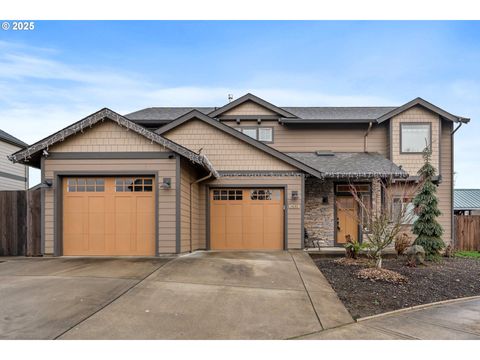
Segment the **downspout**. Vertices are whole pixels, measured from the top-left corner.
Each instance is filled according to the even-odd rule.
[[[368,135],[372,127],[372,122],[369,122],[369,125],[367,130],[364,136],[364,152],[367,152],[367,144],[368,146],[367,139]]]
[[[193,195],[192,189],[193,185],[194,185],[210,178],[213,174],[211,171],[208,175],[198,179],[190,183],[190,204],[189,208],[190,214],[190,229],[189,227],[190,235],[190,253],[194,252],[193,251],[193,247],[192,236],[193,235],[192,226],[193,221],[192,214],[193,216],[192,207],[192,193]]]
[[[457,130],[464,124],[461,120],[459,124],[451,133],[451,186],[451,203],[453,209],[454,195],[454,135]],[[457,239],[456,238],[456,233],[454,217],[454,213],[452,210],[451,217],[451,234],[453,246],[454,246],[455,248]]]

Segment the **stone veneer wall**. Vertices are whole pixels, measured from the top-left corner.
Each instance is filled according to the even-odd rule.
[[[307,177],[305,180],[305,202],[304,225],[307,231],[310,240],[319,240],[320,246],[329,247],[334,246],[334,228],[335,224],[334,219],[334,194],[333,181],[327,180],[321,180],[317,178]],[[322,198],[326,195],[328,196],[328,204],[323,204]]]
[[[305,178],[305,202],[304,225],[307,231],[310,240],[319,241],[320,246],[325,247],[334,247],[334,227],[336,226],[334,216],[334,185],[332,180],[322,180],[311,177]],[[372,209],[381,210],[381,183],[377,180],[371,181],[372,189]],[[328,195],[328,204],[323,204],[323,196]],[[367,241],[367,236],[363,233],[363,241]],[[366,183],[370,181],[365,181],[361,183]]]

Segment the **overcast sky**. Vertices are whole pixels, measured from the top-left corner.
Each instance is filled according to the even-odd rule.
[[[36,22],[34,31],[0,31],[0,128],[28,143],[34,142],[103,107],[126,113],[150,106],[218,106],[227,102],[227,94],[232,93],[236,98],[250,91],[278,106],[397,106],[419,96],[454,114],[472,118],[471,123],[462,127],[455,135],[455,187],[460,188],[479,188],[480,112],[480,22],[207,22],[61,22]],[[31,185],[38,183],[39,175],[34,172]]]

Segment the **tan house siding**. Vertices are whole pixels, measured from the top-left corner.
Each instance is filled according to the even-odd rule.
[[[79,173],[84,172],[112,173],[151,172],[157,175],[159,185],[164,176],[172,179],[172,185],[170,189],[161,189],[160,185],[157,190],[158,198],[158,247],[159,253],[175,253],[176,249],[176,174],[176,159],[86,159],[66,160],[47,158],[44,162],[44,175],[46,179],[52,179],[54,183],[51,189],[44,189],[44,234],[45,254],[54,254],[55,221],[54,204],[61,199],[55,199],[55,189],[62,184],[56,184],[55,172]],[[49,153],[66,152],[80,152],[103,151],[107,152],[136,151],[165,151],[163,147],[157,144],[152,144],[137,134],[110,121],[101,123],[86,131],[53,146],[49,149]],[[95,146],[91,143],[95,139]],[[107,145],[97,145],[102,143]]]
[[[63,142],[58,143],[54,146],[55,152],[133,152],[156,151],[170,151],[161,146],[132,131],[120,126],[111,120],[107,120],[98,123],[92,128],[85,129],[83,133],[79,133]]]
[[[418,171],[423,163],[422,154],[402,154],[400,151],[400,123],[431,123],[432,151],[432,163],[437,169],[439,164],[440,125],[440,119],[438,115],[420,106],[416,106],[396,116],[391,119],[392,133],[391,145],[392,147],[392,161],[398,165],[402,165],[403,169],[407,171],[412,176],[416,176]]]
[[[302,192],[302,176],[282,176],[274,177],[270,176],[254,177],[223,177],[210,182],[208,184],[212,189],[217,185],[229,185],[241,187],[242,185],[247,187],[256,185],[281,186],[286,185],[287,199],[285,206],[288,212],[287,223],[288,247],[290,249],[299,249],[303,246],[301,242],[303,229],[302,230],[301,209],[302,200],[304,195]],[[292,200],[292,191],[298,191],[299,196],[298,200]]]
[[[340,152],[364,152],[364,136],[368,128],[368,124],[338,124],[308,125],[293,125],[289,126],[279,124],[278,121],[271,121],[263,120],[259,126],[256,121],[242,120],[239,125],[233,120],[222,122],[232,127],[273,127],[273,143],[268,143],[268,145],[282,152],[312,152],[318,150],[328,150]],[[387,157],[388,153],[387,130],[387,124],[373,125],[367,139],[367,151],[372,152],[377,152]]]
[[[180,252],[187,252],[191,250],[206,249],[205,232],[205,201],[200,197],[205,194],[201,189],[202,185],[192,183],[203,177],[189,163],[187,160],[181,159],[181,245]],[[190,236],[191,238],[191,249],[190,246]],[[192,227],[190,233],[190,226]]]
[[[253,115],[276,115],[276,113],[260,105],[259,105],[252,101],[247,101],[235,107],[222,114],[222,116],[227,115],[227,116],[238,115],[248,115],[246,116]]]
[[[14,164],[6,157],[20,150],[20,147],[1,141],[0,142],[0,173],[4,173],[8,174],[22,177],[27,179],[27,181],[23,181],[6,177],[0,175],[0,191],[5,190],[23,190],[27,189],[28,185],[28,167],[21,164]]]
[[[202,153],[206,154],[217,171],[238,171],[247,170],[251,171],[260,170],[297,170],[294,167],[238,139],[199,120],[192,120],[177,127],[167,132],[164,136],[171,140],[184,146],[197,153],[202,148]]]
[[[440,184],[437,189],[437,193],[439,201],[439,208],[442,213],[438,220],[444,230],[443,240],[447,244],[452,243],[452,218],[453,214],[452,193],[453,189],[452,176],[453,171],[452,146],[451,132],[453,129],[453,122],[443,120],[441,125],[440,160],[440,170],[437,168],[442,176]]]

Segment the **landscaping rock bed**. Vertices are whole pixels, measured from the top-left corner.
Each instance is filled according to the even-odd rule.
[[[412,306],[445,300],[476,295],[480,295],[480,260],[468,258],[443,258],[438,262],[427,262],[417,267],[409,267],[405,265],[406,257],[383,259],[383,268],[399,273],[405,277],[405,281],[393,283],[389,281],[365,279],[359,278],[359,271],[367,268],[369,262],[359,262],[355,265],[351,264],[344,264],[331,258],[323,258],[312,256],[313,260],[328,280],[354,319]]]

